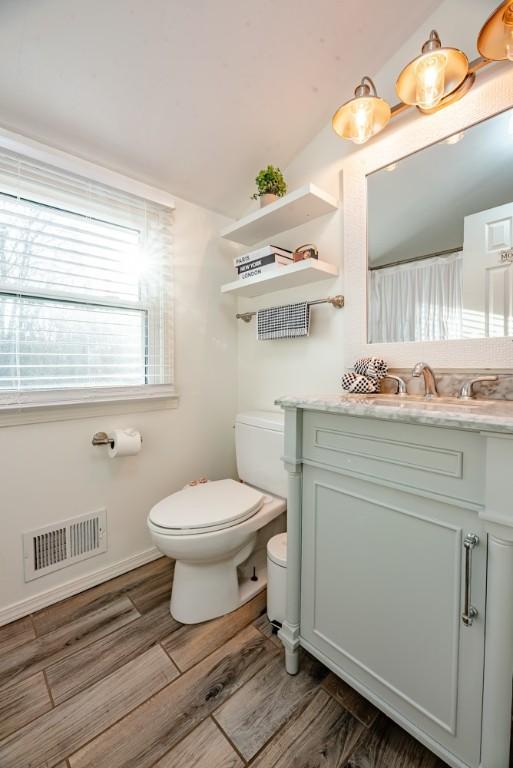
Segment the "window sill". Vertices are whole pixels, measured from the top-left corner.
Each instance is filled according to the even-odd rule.
[[[112,415],[133,412],[144,412],[177,408],[179,397],[172,385],[148,385],[143,387],[102,388],[82,390],[64,390],[36,393],[24,402],[19,402],[6,403],[0,404],[0,428],[18,425],[46,422],[74,420],[104,415]]]

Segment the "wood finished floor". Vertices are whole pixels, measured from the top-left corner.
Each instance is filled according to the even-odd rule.
[[[168,606],[173,564],[163,558],[0,629],[0,768],[240,768],[247,765],[257,768],[443,768],[444,764],[309,655],[303,653],[300,673],[292,678],[285,673],[281,646],[265,617],[265,594],[260,595],[234,613],[205,624],[183,627],[170,616]]]

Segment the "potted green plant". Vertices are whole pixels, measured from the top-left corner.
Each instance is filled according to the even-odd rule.
[[[266,168],[261,170],[255,179],[258,191],[252,195],[252,199],[257,200],[259,197],[261,207],[270,204],[280,197],[283,197],[287,191],[287,186],[282,173],[280,169],[269,164]]]

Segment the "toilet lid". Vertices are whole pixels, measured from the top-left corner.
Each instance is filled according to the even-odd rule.
[[[187,487],[167,497],[154,506],[148,516],[152,523],[163,528],[181,532],[210,529],[219,530],[243,521],[254,515],[261,507],[264,501],[264,495],[250,486],[228,479]]]

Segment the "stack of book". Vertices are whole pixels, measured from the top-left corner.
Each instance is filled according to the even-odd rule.
[[[274,272],[293,263],[292,252],[288,250],[271,245],[267,245],[258,249],[239,256],[234,259],[234,265],[237,271],[239,279],[243,280],[251,278],[256,276],[269,274]]]

